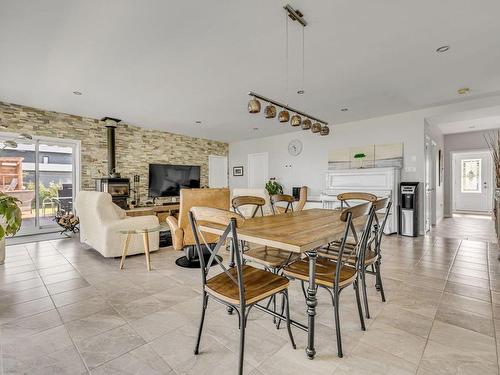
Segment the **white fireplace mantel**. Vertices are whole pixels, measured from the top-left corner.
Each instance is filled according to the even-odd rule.
[[[349,169],[341,170],[328,170],[325,175],[326,179],[325,188],[321,196],[322,203],[324,208],[337,208],[340,204],[335,197],[340,193],[345,192],[365,192],[374,194],[380,197],[390,197],[392,202],[392,206],[384,233],[388,234],[397,232],[398,225],[397,214],[396,214],[399,203],[399,199],[400,169],[393,167],[386,167],[383,168]]]

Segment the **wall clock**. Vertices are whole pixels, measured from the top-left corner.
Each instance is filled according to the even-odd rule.
[[[298,156],[302,151],[303,145],[301,141],[297,139],[293,139],[295,140],[291,140],[288,146],[288,151],[290,155],[294,156]]]

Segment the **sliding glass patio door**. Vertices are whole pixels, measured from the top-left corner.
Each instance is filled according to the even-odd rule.
[[[61,213],[73,211],[74,194],[79,190],[79,158],[80,146],[78,141],[57,139],[45,137],[33,137],[29,139],[23,138],[16,134],[9,134],[1,133],[0,138],[0,190],[6,194],[17,197],[22,213],[23,221],[21,229],[18,235],[25,235],[57,231],[59,228],[55,217]]]

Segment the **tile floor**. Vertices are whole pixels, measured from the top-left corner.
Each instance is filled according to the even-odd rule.
[[[129,257],[124,271],[118,271],[118,259],[103,259],[98,253],[75,240],[68,239],[11,246],[7,248],[7,261],[0,268],[0,368],[3,374],[235,374],[238,346],[237,317],[227,315],[224,308],[214,302],[210,303],[199,357],[192,354],[200,310],[200,271],[175,267],[174,260],[181,255],[168,248],[152,254],[153,272],[145,272],[144,256]],[[382,304],[372,284],[369,289],[372,318],[367,321],[367,332],[360,331],[355,305],[354,294],[350,288],[341,295],[341,319],[345,357],[337,358],[332,314],[328,295],[320,291],[317,324],[317,358],[313,361],[307,360],[304,353],[306,334],[294,328],[298,349],[292,350],[284,329],[276,330],[269,317],[257,311],[252,312],[248,328],[245,371],[252,375],[298,374],[302,375],[379,374],[498,374],[497,336],[500,340],[500,264],[497,258],[498,246],[489,242],[494,239],[492,222],[481,218],[459,217],[445,220],[430,236],[413,239],[391,236],[384,239],[383,271],[387,302]],[[291,292],[292,316],[298,320],[305,317],[303,297],[297,285],[292,283]]]

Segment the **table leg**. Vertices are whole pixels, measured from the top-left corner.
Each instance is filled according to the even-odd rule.
[[[149,236],[147,232],[143,234],[144,246],[145,253],[146,257],[147,269],[149,271],[151,271],[150,257],[149,246]]]
[[[316,285],[315,281],[316,273],[316,268],[317,252],[315,248],[314,250],[306,252],[309,260],[309,285],[307,291],[307,300],[306,298],[308,321],[308,342],[306,350],[306,353],[309,359],[313,359],[316,353],[314,346],[315,326],[315,319],[317,302],[316,295]]]
[[[128,249],[131,236],[131,235],[129,232],[126,237],[121,260],[120,265],[120,269],[123,269],[124,264],[126,256],[127,256]]]

